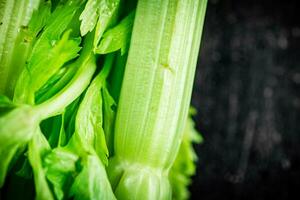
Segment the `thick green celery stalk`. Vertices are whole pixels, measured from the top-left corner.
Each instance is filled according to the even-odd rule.
[[[108,172],[112,186],[118,199],[172,199],[172,194],[169,179],[169,171],[175,159],[181,143],[183,130],[188,113],[195,70],[207,1],[203,0],[149,0],[147,1],[139,1],[137,7],[128,57],[118,107],[115,127],[114,142],[114,156],[110,160]]]
[[[34,10],[38,8],[40,0],[24,0],[20,1],[10,0],[2,0],[0,3],[0,93],[4,94],[10,97],[12,97],[15,84],[18,77],[25,63],[28,53],[30,49],[30,43],[26,37],[26,28]],[[13,59],[17,57],[19,59]]]

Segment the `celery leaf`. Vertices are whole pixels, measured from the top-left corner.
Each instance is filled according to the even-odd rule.
[[[82,37],[83,36],[90,32],[96,27],[94,42],[95,47],[98,43],[103,33],[109,25],[113,22],[114,22],[116,16],[116,12],[119,8],[120,0],[88,0],[84,10],[80,16],[81,24],[80,29]]]
[[[46,173],[42,165],[42,159],[50,150],[50,146],[47,141],[46,139],[41,132],[39,128],[38,127],[32,140],[29,142],[28,147],[28,158],[33,170],[34,180],[35,181],[36,199],[45,199],[49,200],[54,199],[46,178]]]
[[[103,87],[102,89],[103,107],[104,122],[103,125],[106,141],[107,146],[109,151],[109,154],[112,154],[113,150],[113,131],[116,113],[116,106],[117,106],[115,101],[108,91],[107,87]]]
[[[81,40],[79,36],[78,38],[71,36],[71,31],[68,27],[77,11],[80,6],[80,3],[76,1],[69,1],[64,5],[58,6],[50,16],[46,17],[47,21],[42,23],[43,25],[36,23],[33,18],[32,24],[39,24],[31,26],[40,28],[44,25],[39,37],[33,47],[25,68],[21,74],[16,86],[15,93],[15,101],[20,102],[27,102],[32,103],[34,94],[40,88],[67,62],[77,57],[80,49],[79,44],[80,46]],[[31,89],[29,92],[27,88]]]
[[[101,89],[103,86],[103,80],[97,81],[94,80],[89,87],[80,105],[76,118],[76,123],[75,127],[76,131],[81,138],[85,149],[88,151],[93,151],[94,148],[103,163],[108,164],[107,155],[108,157],[108,151],[105,139],[105,136],[103,126],[103,101],[101,93]]]
[[[130,41],[131,34],[134,20],[134,11],[132,11],[129,15],[124,18],[119,24],[105,32],[103,36],[103,38],[100,42],[99,46],[96,48],[95,52],[99,54],[105,54],[110,53],[116,51],[120,49],[121,51],[121,55],[123,55],[127,52],[128,52]]]
[[[46,172],[46,176],[49,181],[53,186],[55,195],[56,195],[57,199],[61,200],[65,197],[66,193],[70,188],[71,184],[69,183],[73,181],[72,175],[76,172],[76,163],[79,158],[77,155],[69,151],[65,148],[56,148],[50,153],[45,157],[44,162]]]
[[[188,199],[190,194],[189,195],[188,187],[191,182],[191,178],[196,172],[196,166],[195,162],[197,161],[197,156],[193,147],[193,143],[201,143],[203,140],[202,136],[198,133],[194,126],[196,126],[192,118],[195,113],[195,109],[191,108],[190,110],[190,114],[186,122],[186,125],[184,130],[183,139],[178,153],[175,161],[171,169],[169,177],[172,188],[172,193],[173,199],[177,200],[181,200]]]
[[[104,166],[96,155],[88,155],[83,159],[82,164],[83,167],[80,173],[75,179],[70,191],[70,196],[74,196],[74,200],[87,200],[91,199],[96,200],[103,200],[101,199],[110,200],[114,200],[116,199],[114,195],[110,184],[108,180]]]

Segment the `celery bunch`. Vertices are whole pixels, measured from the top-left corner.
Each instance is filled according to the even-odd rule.
[[[141,0],[137,1],[115,0],[22,0],[5,0],[0,2],[0,176],[1,195],[5,199],[32,198],[43,199],[185,199],[189,196],[187,187],[195,170],[194,162],[196,158],[190,142],[198,141],[191,120],[188,116],[193,81],[203,25],[207,0]],[[21,191],[20,185],[25,188],[26,194],[10,192],[17,190]],[[34,180],[34,194],[30,192]]]

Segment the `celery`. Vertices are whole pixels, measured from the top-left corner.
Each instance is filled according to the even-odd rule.
[[[11,97],[13,94],[14,86],[18,76],[21,71],[24,64],[30,47],[30,43],[26,38],[26,28],[33,12],[38,7],[40,0],[29,0],[17,1],[5,0],[0,3],[0,57],[0,92],[7,95]],[[17,56],[19,56],[18,59],[13,59]]]
[[[83,199],[188,199],[187,187],[190,182],[190,178],[195,172],[195,157],[191,143],[197,139],[192,120],[188,116],[192,87],[202,30],[207,0],[45,0],[3,0],[0,5],[0,186],[9,191],[22,191],[19,185],[29,185],[23,191],[35,189],[35,198],[44,200]],[[7,199],[16,199],[23,194],[14,192],[3,197]],[[32,199],[34,194],[26,194]]]
[[[109,175],[117,197],[123,199],[171,199],[171,190],[168,178],[168,174],[177,154],[182,138],[183,129],[190,101],[193,79],[200,42],[201,32],[203,24],[206,4],[206,0],[191,1],[178,0],[162,1],[154,0],[150,1],[139,1],[137,8],[128,58],[123,81],[115,125],[115,154],[109,167]]]

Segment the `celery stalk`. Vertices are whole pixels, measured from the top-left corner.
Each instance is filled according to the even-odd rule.
[[[150,0],[138,2],[127,63],[124,76],[116,119],[114,149],[115,154],[110,163],[108,173],[117,198],[122,199],[170,199],[172,194],[168,178],[169,171],[176,157],[182,138],[183,129],[187,116],[191,95],[193,80],[199,48],[207,0]]]
[[[30,43],[26,41],[26,42],[23,41],[25,36],[23,29],[25,29],[31,17],[33,11],[39,6],[40,0],[21,0],[23,1],[15,0],[5,0],[0,3],[0,44],[0,92],[9,96],[12,97],[15,83],[25,63],[28,52],[30,48]],[[19,59],[13,59],[17,57]]]

